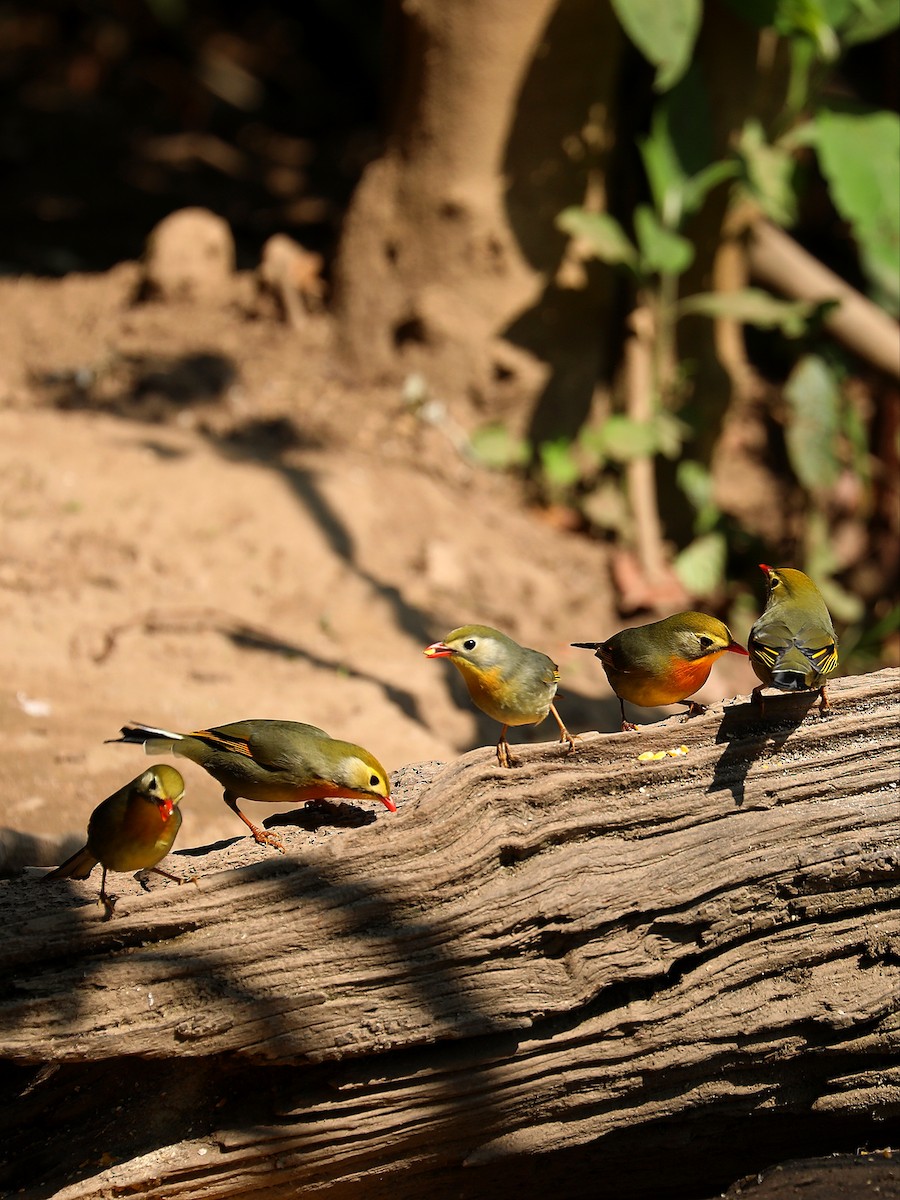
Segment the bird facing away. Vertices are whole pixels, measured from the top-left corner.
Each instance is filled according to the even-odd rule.
[[[281,720],[251,719],[188,733],[179,733],[137,723],[121,728],[122,737],[108,741],[143,744],[148,754],[169,753],[186,757],[205,769],[224,787],[223,800],[249,828],[256,842],[285,850],[275,834],[256,826],[238,807],[239,797],[263,803],[296,804],[326,798],[377,799],[391,812],[395,812],[386,771],[370,753],[358,745],[333,739],[321,729],[308,724]]]
[[[149,869],[179,883],[184,881],[156,866],[170,851],[182,823],[182,815],[178,805],[184,794],[184,780],[177,770],[167,764],[155,764],[99,804],[89,819],[86,845],[44,877],[48,879],[68,878],[86,879],[98,862],[102,865],[100,901],[106,909],[107,917],[111,916],[114,903],[105,893],[106,871],[132,872],[142,869]]]
[[[827,679],[838,666],[838,646],[830,614],[821,593],[813,581],[801,571],[789,568],[773,568],[765,564],[759,564],[767,580],[766,608],[750,630],[748,645],[752,668],[762,683],[753,690],[753,697],[762,705],[762,688],[772,686],[784,691],[819,689],[820,713],[829,707],[825,687]]]
[[[610,684],[619,699],[623,730],[634,730],[636,726],[626,720],[624,701],[643,707],[679,703],[687,704],[689,717],[704,711],[706,707],[688,699],[708,680],[713,664],[725,651],[747,656],[748,651],[734,641],[728,628],[718,619],[698,612],[687,611],[638,627],[624,629],[606,641],[598,643],[572,643],[574,647],[592,649],[602,664]]]
[[[506,734],[509,727],[540,723],[551,713],[560,729],[560,742],[567,742],[570,750],[574,749],[575,739],[567,730],[553,703],[559,679],[558,668],[546,654],[522,646],[500,631],[484,625],[472,624],[455,629],[442,641],[431,644],[423,651],[428,658],[449,658],[462,675],[473,703],[482,711],[503,725],[496,750],[498,761],[505,768],[513,765]]]

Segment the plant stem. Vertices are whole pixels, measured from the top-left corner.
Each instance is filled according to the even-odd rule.
[[[638,559],[648,581],[653,585],[663,577],[666,562],[658,506],[654,459],[649,455],[633,459],[627,464],[626,477],[629,502],[634,519],[636,548]],[[656,365],[656,322],[650,304],[645,297],[630,316],[628,322],[632,332],[626,341],[624,351],[627,416],[635,422],[650,423],[654,414],[656,390],[655,371]]]

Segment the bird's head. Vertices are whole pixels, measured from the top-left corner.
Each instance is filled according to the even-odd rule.
[[[759,568],[763,573],[766,579],[767,591],[768,599],[777,598],[778,594],[785,596],[788,594],[789,589],[783,576],[783,572],[764,563],[760,563]]]
[[[149,802],[155,803],[165,817],[170,817],[175,806],[184,796],[184,781],[179,771],[166,764],[157,764],[148,768],[139,778],[137,785],[137,792]]]
[[[681,659],[690,662],[718,656],[727,651],[748,657],[748,651],[734,640],[728,627],[715,617],[697,612],[684,612],[658,623],[659,630],[664,633],[670,649]]]
[[[522,649],[511,639],[497,630],[483,625],[471,624],[453,630],[443,641],[437,642],[425,648],[424,653],[429,658],[449,657],[458,665],[464,662],[482,673],[498,667],[506,669],[515,661],[516,653]]]
[[[369,796],[379,799],[389,811],[396,812],[396,807],[390,797],[390,786],[387,772],[375,758],[361,747],[345,744],[336,743],[340,756],[336,759],[333,772],[333,783],[360,797]]]
[[[767,598],[770,603],[788,599],[804,600],[819,595],[818,590],[812,580],[801,571],[790,568],[774,568],[766,564],[758,564],[767,581]]]

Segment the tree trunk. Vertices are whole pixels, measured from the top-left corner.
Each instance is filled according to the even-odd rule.
[[[567,205],[580,204],[603,177],[602,163],[612,140],[607,125],[622,38],[610,6],[587,0],[417,0],[416,5],[394,3],[389,41],[397,56],[389,74],[392,103],[385,151],[365,172],[345,221],[335,273],[335,306],[341,346],[358,378],[396,377],[422,370],[431,385],[454,394],[493,398],[493,412],[543,385],[578,408],[575,430],[584,418],[597,377],[602,314],[610,294],[611,276],[580,272],[578,287],[557,286],[556,278],[568,241],[554,226],[555,217]],[[570,400],[575,375],[577,400]]]
[[[716,1194],[737,1175],[785,1156],[850,1148],[887,1135],[881,1122],[900,1105],[900,809],[897,786],[898,670],[833,682],[830,711],[820,719],[809,695],[767,696],[764,714],[745,701],[623,735],[587,734],[572,755],[554,743],[517,748],[518,767],[501,771],[491,749],[476,750],[445,767],[405,768],[396,789],[400,811],[347,830],[320,813],[318,830],[286,829],[284,858],[245,839],[168,859],[167,868],[200,870],[198,889],[159,882],[147,896],[125,875],[109,879],[121,898],[110,922],[93,902],[97,882],[19,880],[3,885],[0,1008],[4,1156],[0,1186],[27,1199],[138,1195],[165,1200],[322,1195],[410,1200],[497,1195],[630,1198]],[[639,755],[683,748],[684,752],[645,762]]]

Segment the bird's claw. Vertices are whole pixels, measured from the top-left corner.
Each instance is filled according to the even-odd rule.
[[[580,735],[573,735],[567,731],[563,730],[561,733],[559,740],[560,744],[567,743],[568,748],[566,752],[567,754],[572,753],[576,750],[576,741],[580,740]]]
[[[496,752],[499,765],[504,768],[511,768],[515,765],[509,750],[509,745],[504,739],[497,744]]]
[[[286,852],[283,842],[272,832],[254,826],[251,831],[257,844],[270,846],[282,853]]]

